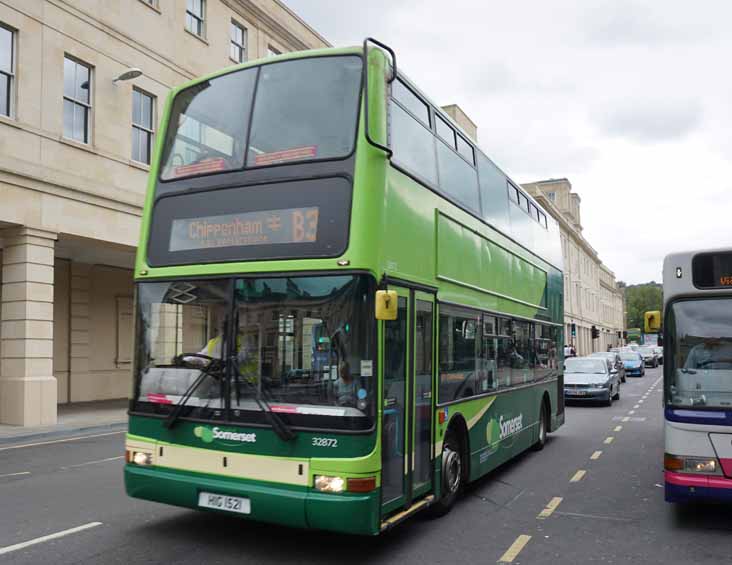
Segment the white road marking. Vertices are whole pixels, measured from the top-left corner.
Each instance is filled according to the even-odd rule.
[[[570,480],[570,482],[579,482],[586,474],[586,470],[578,470],[573,476]]]
[[[79,436],[65,439],[56,440],[41,442],[4,447],[0,447],[0,451],[4,451],[9,450],[44,445],[68,442],[76,441],[84,439],[128,433],[125,429],[120,431],[103,433],[83,436]]]
[[[631,410],[627,413],[630,415],[635,414],[635,410]]]
[[[610,444],[614,441],[614,437],[613,436],[609,436],[604,440],[604,444]]]
[[[15,472],[17,473],[12,473],[1,475],[0,474],[0,478],[10,477],[17,476],[25,475],[29,475],[32,473],[28,472]]]
[[[60,468],[62,469],[68,469],[81,467],[101,463],[122,459],[126,456],[115,456],[113,457],[91,461],[78,464],[71,465]]]
[[[594,452],[593,453],[590,458],[592,460],[597,460],[602,454],[603,453],[602,450],[598,450]]]
[[[623,427],[622,425],[619,425],[614,428],[615,433],[616,432],[622,431]]]
[[[92,522],[87,524],[58,532],[13,545],[0,548],[0,555],[6,554],[15,551],[31,546],[79,532],[102,525],[102,522]]]
[[[526,545],[530,540],[531,536],[523,534],[518,536],[518,537],[505,553],[501,557],[498,561],[498,563],[511,563],[517,557],[520,552]]]
[[[624,422],[628,422],[630,419],[630,417],[626,416],[627,417],[623,417],[621,421]]]
[[[557,515],[568,516],[586,518],[600,519],[604,520],[619,521],[628,522],[632,520],[629,519],[614,517],[599,515],[585,514],[579,513],[565,512],[557,511]]]
[[[541,512],[537,517],[537,519],[545,519],[549,517],[556,509],[562,501],[564,499],[561,497],[554,497]]]
[[[640,408],[640,404],[636,404],[633,408],[635,409],[639,409]]]

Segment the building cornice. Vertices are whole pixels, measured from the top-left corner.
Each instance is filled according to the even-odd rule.
[[[294,50],[306,50],[314,48],[306,43],[290,30],[275,19],[255,0],[220,0],[223,4],[244,18],[257,23],[266,33],[286,44]],[[274,0],[275,4],[279,7],[288,15],[294,19],[327,47],[333,46],[327,40],[279,0]]]
[[[602,264],[597,252],[583,236],[567,219],[564,215],[545,195],[542,191],[538,190],[534,196],[550,214],[572,237],[573,239],[577,241],[592,258],[596,260],[598,264]]]

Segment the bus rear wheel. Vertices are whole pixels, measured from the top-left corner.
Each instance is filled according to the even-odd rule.
[[[464,465],[461,444],[455,432],[451,430],[448,434],[443,444],[442,457],[441,482],[441,494],[439,499],[430,507],[430,514],[435,517],[443,516],[451,510],[457,499],[463,486]]]
[[[540,410],[539,428],[538,437],[536,443],[532,447],[533,450],[538,451],[542,450],[546,443],[547,434],[548,418],[547,414],[548,414],[547,406],[546,402],[542,402]]]

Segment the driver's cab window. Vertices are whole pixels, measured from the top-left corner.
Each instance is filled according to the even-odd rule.
[[[160,404],[173,404],[183,397],[191,385],[200,377],[202,372],[210,369],[212,373],[197,388],[188,404],[194,407],[207,406],[221,408],[220,378],[211,364],[211,359],[221,359],[225,351],[223,338],[228,308],[228,283],[179,281],[172,283],[145,283],[138,286],[137,357],[139,376],[138,400]]]

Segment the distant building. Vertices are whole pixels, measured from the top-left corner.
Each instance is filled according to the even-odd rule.
[[[617,332],[623,332],[625,325],[625,305],[623,289],[618,288],[614,273],[603,264],[596,251],[583,236],[580,211],[581,198],[572,189],[571,183],[566,179],[550,179],[521,185],[559,222],[560,227],[564,265],[564,280],[565,340],[567,344],[573,344],[577,350],[578,355],[585,355],[595,351],[606,351],[609,346],[617,346],[622,344]],[[591,336],[592,325],[599,329],[599,339],[593,340]],[[572,323],[576,328],[576,338],[571,335]]]
[[[457,104],[450,104],[452,105],[442,106],[442,110],[448,114],[456,124],[460,126],[465,133],[476,143],[478,142],[477,130],[478,130],[477,126],[463,110]]]
[[[55,424],[58,403],[127,397],[131,387],[133,265],[152,147],[156,138],[164,99],[171,88],[197,76],[244,61],[290,51],[326,47],[330,44],[278,0],[26,0],[0,4],[0,300],[0,423],[22,425]],[[133,67],[143,72],[132,80],[114,81]]]

